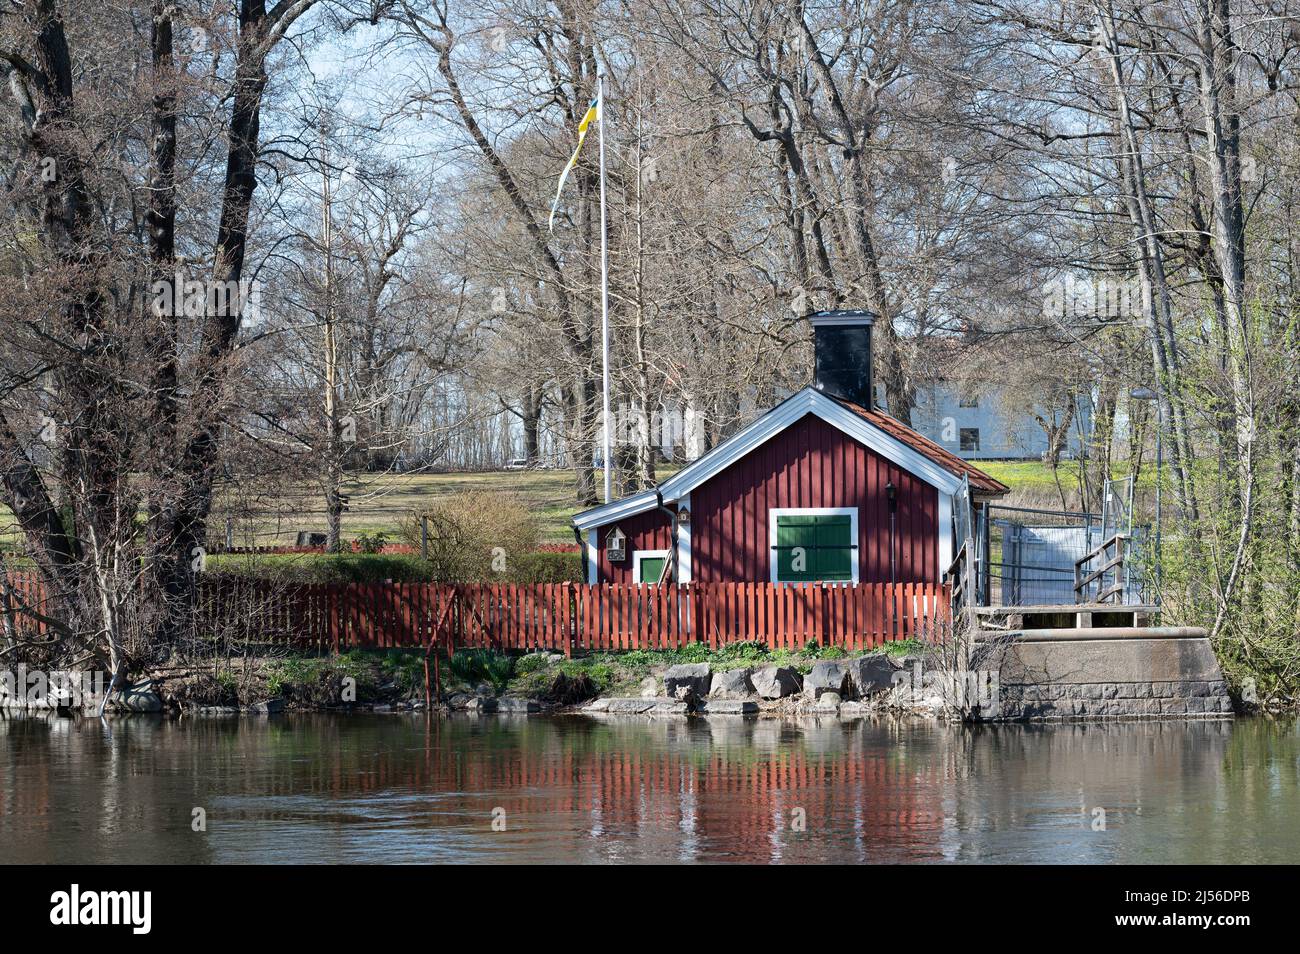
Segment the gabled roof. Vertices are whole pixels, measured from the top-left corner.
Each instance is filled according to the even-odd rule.
[[[887,415],[830,397],[812,387],[807,386],[665,481],[658,488],[579,513],[573,519],[573,525],[582,531],[654,508],[660,494],[665,501],[676,501],[810,413],[945,493],[952,494],[961,486],[963,476],[969,480],[972,490],[985,495],[998,495],[1008,492],[1008,487]]]
[[[967,477],[972,491],[985,495],[1001,495],[1009,492],[1009,487],[901,422],[878,410],[868,410],[854,403],[841,399],[835,399],[853,412],[929,458],[956,475]]]

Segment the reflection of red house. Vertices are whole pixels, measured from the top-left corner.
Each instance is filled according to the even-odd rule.
[[[652,490],[577,514],[572,522],[582,541],[588,582],[647,582],[675,578],[680,582],[746,581],[751,582],[939,582],[953,555],[952,502],[965,479],[974,498],[1000,496],[1008,487],[872,406],[871,318],[866,312],[825,312],[813,316],[817,380]]]

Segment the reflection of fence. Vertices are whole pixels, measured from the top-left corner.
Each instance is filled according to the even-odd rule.
[[[192,616],[195,635],[250,642],[284,643],[325,649],[488,646],[504,650],[549,650],[563,652],[675,648],[697,640],[713,647],[740,641],[757,641],[774,648],[800,649],[811,642],[854,650],[935,632],[950,618],[947,587],[921,583],[840,585],[747,583],[700,583],[679,585],[493,584],[372,583],[287,585],[271,581],[223,577],[207,580],[200,586]]]

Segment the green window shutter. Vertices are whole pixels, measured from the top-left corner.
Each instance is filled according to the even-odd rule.
[[[816,517],[802,515],[777,515],[777,540],[778,578],[785,582],[795,582],[812,581],[816,579]],[[795,570],[795,562],[802,556],[803,570]]]
[[[783,582],[804,582],[821,581],[840,582],[852,580],[852,558],[856,542],[852,538],[852,518],[848,515],[834,515],[820,516],[793,514],[777,516],[776,558],[778,562],[778,579]],[[804,570],[795,570],[796,548],[802,548],[804,557]]]
[[[639,583],[658,583],[662,575],[664,567],[667,561],[665,557],[645,557],[639,563],[640,568]]]
[[[852,524],[849,515],[834,515],[817,518],[817,579],[825,581],[852,581],[852,558],[854,541],[851,534]]]

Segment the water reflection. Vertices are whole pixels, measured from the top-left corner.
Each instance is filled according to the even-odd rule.
[[[1295,722],[1175,723],[964,729],[890,720],[851,723],[762,720],[598,721],[583,719],[297,715],[277,719],[117,720],[110,733],[91,720],[0,718],[0,859],[13,862],[660,861],[820,862],[957,861],[1102,863],[1295,861],[1300,858],[1300,748]],[[193,831],[194,809],[206,812],[206,831]]]

